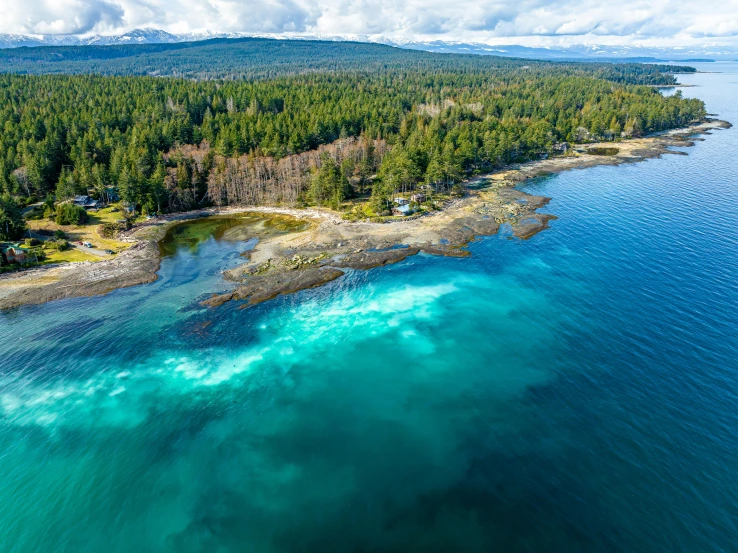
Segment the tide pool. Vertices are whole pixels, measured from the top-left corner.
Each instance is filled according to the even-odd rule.
[[[736,543],[738,424],[738,176],[738,130],[717,131],[682,155],[630,165],[573,171],[527,183],[527,191],[553,198],[544,210],[559,217],[548,230],[525,242],[502,235],[473,242],[471,259],[451,259],[420,255],[393,266],[349,274],[325,286],[243,310],[233,303],[210,311],[193,308],[196,298],[227,288],[219,273],[243,261],[238,255],[254,243],[230,227],[214,231],[219,240],[189,234],[163,258],[159,281],[101,297],[67,300],[0,314],[0,551],[6,552],[410,552],[733,551]],[[713,113],[737,124],[738,64],[694,64],[715,73],[679,76]]]

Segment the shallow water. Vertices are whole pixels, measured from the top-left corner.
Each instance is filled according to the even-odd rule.
[[[419,255],[395,266],[350,274],[325,286],[242,311],[232,304],[208,312],[191,308],[196,297],[225,288],[219,271],[236,265],[249,242],[211,239],[181,246],[163,260],[160,279],[153,284],[117,291],[105,297],[68,300],[0,315],[0,526],[1,552],[187,552],[398,551],[658,552],[733,551],[736,543],[738,422],[738,164],[738,131],[715,132],[683,155],[618,167],[599,167],[536,180],[527,189],[554,198],[545,210],[559,217],[548,230],[523,243],[502,234],[473,243],[471,259],[449,259]],[[736,123],[737,64],[706,64],[719,74],[681,75],[682,82],[700,84],[684,93],[704,98],[710,111]]]
[[[186,245],[194,254],[202,244],[212,238],[217,241],[240,242],[246,242],[272,235],[293,232],[298,232],[308,228],[309,223],[288,216],[266,215],[254,212],[246,212],[237,214],[223,215],[215,215],[204,218],[183,221],[170,227],[166,234],[158,245],[163,256],[169,256],[174,255]]]

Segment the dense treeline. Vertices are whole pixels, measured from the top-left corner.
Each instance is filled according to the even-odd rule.
[[[622,83],[637,84],[668,85],[677,82],[670,73],[696,71],[690,67],[627,63],[586,63],[541,61],[473,55],[433,53],[365,43],[245,38],[241,39],[219,39],[189,43],[141,45],[38,47],[0,50],[0,71],[27,74],[89,74],[125,76],[161,76],[196,79],[264,79],[298,74],[336,72],[369,72],[393,70],[450,71],[493,71],[497,73],[524,70],[537,77],[555,70],[558,75],[587,75]]]
[[[466,68],[439,70],[405,69],[336,73],[315,73],[255,81],[191,81],[145,77],[50,76],[0,75],[0,192],[43,198],[53,193],[59,201],[84,192],[104,198],[107,187],[116,187],[124,200],[148,212],[188,209],[214,202],[315,203],[335,205],[355,193],[371,193],[378,204],[396,189],[411,189],[421,182],[447,187],[473,172],[540,156],[561,141],[576,142],[642,134],[683,125],[705,115],[703,103],[676,95],[666,98],[650,88],[619,83],[589,75],[585,70],[562,71],[558,66],[542,64],[534,69],[474,70]],[[202,145],[197,150],[184,145]]]

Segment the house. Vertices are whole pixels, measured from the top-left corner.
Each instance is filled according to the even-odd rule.
[[[96,209],[102,206],[99,201],[95,200],[89,196],[76,196],[73,201],[74,205],[82,207],[86,209]]]
[[[393,203],[395,203],[400,206],[406,205],[410,203],[410,201],[404,198],[398,197],[394,198],[393,199]]]
[[[117,191],[117,189],[113,188],[106,188],[105,194],[106,194],[108,201],[112,203],[120,201],[120,197]]]
[[[398,206],[392,208],[392,214],[398,216],[406,216],[412,213],[409,203]]]
[[[427,199],[426,195],[422,193],[415,193],[410,198],[412,202],[420,203],[424,203]]]
[[[27,253],[24,249],[17,246],[12,246],[7,248],[3,253],[2,251],[2,256],[4,263],[9,264],[17,263],[19,264],[24,263],[27,259]]]

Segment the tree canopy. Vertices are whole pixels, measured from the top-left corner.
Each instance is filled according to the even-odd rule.
[[[20,239],[23,235],[26,229],[25,221],[22,216],[21,211],[18,205],[8,194],[0,196],[0,240],[7,241]]]
[[[114,186],[124,201],[148,212],[189,209],[209,203],[240,201],[337,203],[354,193],[384,195],[422,183],[449,186],[469,174],[536,157],[551,151],[556,142],[618,139],[682,126],[706,115],[703,103],[677,95],[666,97],[640,83],[672,83],[671,67],[633,64],[587,64],[536,62],[480,56],[453,56],[350,43],[311,43],[307,41],[262,41],[254,39],[224,45],[219,41],[203,46],[158,45],[145,49],[143,56],[164,56],[184,73],[199,74],[192,52],[201,49],[246,48],[252,56],[240,61],[227,56],[213,60],[210,68],[222,77],[222,64],[238,63],[249,80],[197,80],[136,76],[0,74],[0,193],[44,197],[53,193],[59,201],[81,193],[101,197]],[[140,49],[126,46],[111,50],[35,49],[14,54],[25,61],[39,56],[39,71],[45,67],[44,56],[58,50],[75,63],[119,55],[125,60]]]

